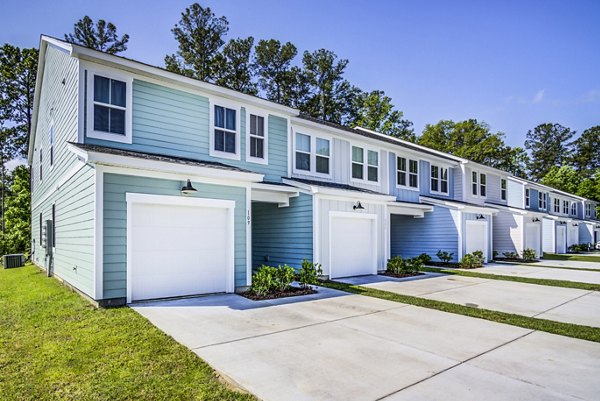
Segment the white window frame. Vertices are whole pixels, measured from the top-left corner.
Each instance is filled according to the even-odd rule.
[[[404,155],[400,155],[396,154],[396,160],[395,158],[396,166],[396,184],[397,188],[402,189],[414,191],[420,191],[420,160],[415,158],[411,158]],[[406,169],[404,172],[406,185],[400,185],[397,177],[400,172],[399,167],[398,158],[406,159]],[[410,162],[412,161],[417,163],[417,174],[416,172],[417,180],[417,187],[410,186]]]
[[[530,208],[530,190],[529,188],[525,188],[525,206],[526,208]]]
[[[381,154],[379,150],[362,144],[355,144],[350,145],[350,180],[354,182],[362,183],[371,184],[375,185],[380,183],[381,165]],[[363,153],[363,163],[354,162],[352,159],[352,149],[354,147],[362,149]],[[354,164],[362,164],[363,175],[362,179],[353,177],[352,173],[353,171],[352,166]],[[373,181],[368,179],[368,171],[369,167],[373,167],[377,168],[377,180]],[[369,152],[373,152],[377,153],[377,165],[370,165],[368,160]]]
[[[295,130],[292,132],[293,148],[292,153],[293,151],[292,169],[293,173],[299,175],[313,175],[317,177],[328,178],[332,178],[333,141],[332,136],[320,134],[315,134],[309,130],[301,129],[303,130]],[[296,168],[296,154],[297,150],[296,145],[296,134],[302,134],[310,137],[310,152],[309,156],[310,164],[310,170],[302,170]],[[317,144],[317,139],[321,139],[329,141],[329,172],[328,174],[316,172]],[[318,155],[322,158],[326,156]],[[301,151],[299,152],[306,153]]]
[[[435,194],[439,194],[448,195],[449,193],[449,173],[450,169],[446,166],[435,164],[430,163],[430,192]],[[437,181],[438,190],[433,190],[431,184],[434,178],[432,175],[432,170],[435,166],[438,170],[438,177],[434,179]],[[442,191],[443,173],[442,175],[443,170],[446,170],[446,192]]]
[[[42,183],[43,181],[43,147],[40,147],[39,152],[39,182]]]
[[[471,196],[479,198],[487,198],[488,188],[487,182],[488,182],[487,178],[487,173],[483,173],[478,170],[471,170]],[[486,194],[484,195],[481,194],[484,187]],[[482,177],[485,177],[485,185],[482,181]],[[473,177],[474,173],[476,175],[476,179],[474,182]],[[476,194],[473,190],[475,184]]]
[[[501,200],[506,201],[508,192],[507,191],[507,180],[502,178],[501,179]]]
[[[560,198],[556,197],[555,199],[554,197],[554,202],[553,209],[554,213],[556,213],[560,214],[561,209]]]
[[[471,195],[475,197],[478,197],[479,193],[479,175],[478,171],[472,170],[471,173]]]
[[[539,192],[538,190],[538,209],[543,210],[549,210],[548,207],[548,200],[547,193],[545,192]]]
[[[252,109],[246,108],[246,160],[249,162],[259,164],[268,165],[268,149],[268,122],[269,114],[256,109]],[[264,157],[260,158],[251,156],[250,150],[251,150],[250,144],[252,135],[251,134],[250,127],[251,115],[254,115],[258,117],[262,117],[264,120],[264,136],[262,137],[263,141],[263,153]]]
[[[87,128],[86,137],[91,138],[105,140],[115,142],[130,144],[132,143],[132,90],[133,80],[132,76],[118,73],[109,69],[89,68],[87,76]],[[110,79],[125,82],[126,86],[126,95],[125,120],[125,135],[118,134],[94,130],[94,77],[96,75]],[[108,105],[108,107],[123,109],[123,107]]]
[[[55,163],[54,162],[54,120],[52,117],[50,121],[49,138],[49,161],[50,169],[52,169]]]
[[[210,99],[209,104],[209,155],[213,157],[235,160],[241,160],[240,143],[241,142],[240,125],[241,105],[236,103],[221,99]],[[236,141],[235,146],[235,153],[230,153],[228,152],[215,150],[215,129],[223,130],[228,132],[232,131],[219,127],[215,127],[214,122],[214,106],[219,106],[236,111],[236,118],[235,137]]]
[[[571,202],[571,207],[570,209],[571,215],[576,216],[577,214],[577,203],[575,202]]]
[[[592,204],[588,203],[585,206],[585,213],[586,217],[591,217],[592,213]]]
[[[563,200],[563,206],[562,211],[563,209],[563,214],[569,215],[569,201],[567,200]]]
[[[481,173],[480,171],[479,176],[479,197],[482,198],[487,198],[487,192],[488,194],[487,187],[488,189],[487,182],[487,174],[485,173]],[[482,195],[482,189],[485,188],[485,195]],[[481,178],[485,177],[485,182],[486,183],[483,182],[484,180]]]

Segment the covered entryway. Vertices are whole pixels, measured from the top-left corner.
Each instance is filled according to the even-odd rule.
[[[465,244],[466,254],[471,254],[475,251],[479,251],[483,252],[484,256],[484,260],[487,261],[488,249],[487,250],[488,238],[488,226],[487,221],[482,221],[466,220]]]
[[[566,226],[564,225],[556,225],[556,253],[561,254],[567,253],[566,252],[567,248],[566,247]]]
[[[330,212],[330,274],[331,278],[345,277],[372,274],[377,274],[377,248],[376,237],[377,239],[376,215],[370,214],[349,213],[341,212]]]
[[[127,194],[128,246],[128,302],[149,299],[233,291],[234,249],[234,201],[139,194]]]
[[[541,243],[541,225],[537,223],[528,223],[525,227],[525,249],[531,249],[535,250],[537,258],[542,256]]]

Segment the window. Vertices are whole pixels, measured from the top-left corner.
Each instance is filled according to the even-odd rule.
[[[397,186],[401,186],[411,188],[418,189],[418,161],[404,158],[405,157],[397,157]]]
[[[592,215],[592,205],[590,204],[586,204],[585,207],[585,211],[586,217],[591,217]]]
[[[447,194],[448,192],[448,170],[447,168],[431,165],[431,192],[435,192]]]
[[[412,188],[418,188],[418,161],[413,160],[409,160],[409,186]]]
[[[87,92],[89,97],[87,106],[88,120],[88,137],[101,139],[125,143],[131,143],[131,93],[132,79],[115,76],[111,73],[91,73],[88,82],[88,88]]]
[[[525,190],[525,205],[527,208],[530,207],[530,190],[531,189],[527,188]],[[541,206],[540,207],[541,209]]]
[[[502,200],[506,200],[507,198],[507,180],[505,179],[501,179],[501,198]]]
[[[364,179],[364,151],[361,147],[352,146],[352,178],[361,180]]]
[[[480,196],[482,197],[486,197],[487,179],[487,178],[486,174],[480,174]]]
[[[56,245],[56,221],[55,204],[52,204],[52,247],[55,247]]]
[[[400,186],[406,186],[406,159],[404,158],[398,157],[397,160],[397,185]]]
[[[362,147],[352,146],[352,179],[362,180],[366,179],[372,182],[378,182],[378,168],[379,154],[377,151],[367,150],[366,164],[364,154],[365,150]]]
[[[556,198],[554,200],[554,212],[556,213],[560,213],[560,199]]]
[[[323,174],[329,174],[329,169],[330,147],[330,141],[326,139],[316,138],[316,145],[317,143],[316,152],[316,172]]]
[[[563,200],[563,214],[569,214],[569,201],[565,200]]]
[[[39,178],[40,182],[42,182],[43,176],[43,149],[40,149],[39,156]]]
[[[52,120],[51,119],[49,135],[50,137],[50,164],[51,168],[53,166],[54,158],[53,146],[54,144],[54,121]]]
[[[475,196],[479,195],[478,194],[478,173],[474,171],[472,173],[472,194]]]
[[[214,151],[232,154],[237,154],[237,119],[236,110],[217,105],[214,105],[214,121],[213,119],[214,127]]]
[[[331,155],[330,150],[330,140],[317,137],[312,137],[308,135],[300,133],[295,133],[295,169],[301,171],[311,172],[319,174],[328,175],[330,174],[330,159]]]
[[[42,213],[39,213],[39,234],[40,246],[42,246],[43,242],[43,218]]]
[[[547,193],[543,193],[541,194],[542,202],[542,209],[546,210],[548,209],[547,200],[548,202],[548,197]]]
[[[299,133],[296,133],[296,169],[306,171],[310,171],[311,169],[310,163],[311,143],[311,137],[307,135]]]
[[[572,215],[576,215],[577,213],[577,204],[574,202],[572,202],[571,205],[571,213]]]
[[[248,123],[248,141],[247,139],[248,146],[247,157],[248,161],[266,164],[267,162],[268,149],[267,142],[267,134],[265,124],[266,119],[265,116],[254,114],[249,114],[247,119]]]

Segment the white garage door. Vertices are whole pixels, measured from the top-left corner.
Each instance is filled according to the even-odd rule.
[[[541,251],[541,225],[534,223],[526,224],[525,241],[525,249],[534,249],[536,252],[536,256],[540,257],[542,252]]]
[[[556,228],[556,253],[561,254],[567,253],[566,252],[566,226],[564,225],[557,225]]]
[[[477,221],[468,220],[466,223],[466,228],[465,243],[466,253],[471,254],[475,251],[482,251],[484,255],[484,260],[487,261],[487,257],[488,251],[487,247],[488,237],[487,221]]]
[[[330,260],[330,274],[331,278],[355,276],[360,275],[377,274],[376,257],[376,232],[375,228],[376,222],[374,215],[364,215],[362,214],[357,217],[335,216],[331,216],[330,237],[330,247],[331,253]]]
[[[571,223],[568,227],[567,244],[567,248],[572,245],[580,243],[579,242],[579,227],[577,226],[573,226]]]
[[[184,205],[141,203],[132,203],[129,208],[128,268],[129,292],[129,301],[231,291],[233,271],[233,224],[232,209],[218,207],[220,201],[205,200],[209,205],[201,206],[203,199],[183,199],[189,203]],[[173,197],[160,197],[164,202]]]

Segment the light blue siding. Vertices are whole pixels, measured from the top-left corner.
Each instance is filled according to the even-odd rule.
[[[263,264],[274,266],[287,264],[295,268],[299,268],[303,259],[313,260],[313,204],[311,195],[301,194],[297,197],[291,198],[289,207],[280,207],[276,204],[271,203],[253,202],[252,207],[252,240],[253,268],[258,267]]]
[[[401,201],[410,202],[419,202],[419,190],[411,190],[397,187],[397,166],[396,154],[389,152],[389,194],[396,196],[397,200]]]
[[[452,199],[454,198],[454,173],[452,168],[448,168],[448,194],[441,193],[437,192],[431,192],[431,163],[427,161],[421,160],[419,164],[420,172],[419,171],[420,179],[420,194],[426,196],[431,196]]]
[[[266,180],[279,181],[287,175],[287,120],[270,114],[267,122],[268,136],[268,165],[246,162],[246,111],[244,107],[237,109],[240,120],[240,160],[235,160],[213,157],[209,154],[210,132],[209,98],[199,95],[135,79],[133,83],[132,128],[132,145],[85,137],[85,143],[112,147],[135,151],[210,161],[216,161],[264,174]]]
[[[126,192],[135,193],[181,196],[180,189],[184,183],[181,181],[112,174],[106,173],[104,179],[104,299],[126,297],[127,227],[127,213]],[[245,188],[192,182],[197,191],[197,197],[216,199],[234,200],[236,204],[235,209],[235,287],[246,286],[246,195]]]
[[[436,260],[436,253],[440,250],[454,253],[454,260],[457,260],[458,254],[458,229],[452,215],[453,212],[447,208],[435,206],[433,211],[425,214],[425,218],[414,218],[410,216],[396,215],[391,216],[391,256],[414,257],[426,253]]]

